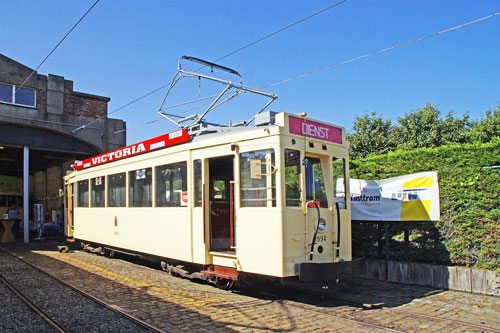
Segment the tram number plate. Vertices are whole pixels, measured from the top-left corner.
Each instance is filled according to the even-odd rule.
[[[317,235],[316,240],[318,242],[326,242],[326,235]]]

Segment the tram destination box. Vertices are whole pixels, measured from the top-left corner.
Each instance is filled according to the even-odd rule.
[[[256,115],[255,118],[255,126],[262,126],[271,125],[275,124],[275,117],[277,113],[277,112],[270,111],[266,111]]]

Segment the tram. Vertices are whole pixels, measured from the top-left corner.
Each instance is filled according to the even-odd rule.
[[[351,276],[359,270],[359,262],[351,260],[351,223],[349,193],[348,145],[344,128],[300,115],[262,110],[248,122],[227,127],[204,123],[202,114],[176,121],[165,115],[181,127],[176,131],[84,160],[75,162],[74,171],[65,176],[66,206],[66,232],[69,238],[82,243],[86,248],[106,254],[125,252],[161,261],[165,270],[185,276],[201,278],[225,287],[252,276],[263,276],[281,279],[296,278],[305,281],[325,282]],[[227,68],[192,58],[205,64]],[[252,89],[241,85],[235,85],[239,89]],[[190,126],[182,126],[183,121],[190,121]]]

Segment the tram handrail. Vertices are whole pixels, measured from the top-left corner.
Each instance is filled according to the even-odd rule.
[[[314,246],[316,242],[317,234],[319,230],[320,220],[320,211],[319,206],[315,200],[311,200],[306,203],[306,207],[308,207],[309,203],[313,203],[316,209],[317,213],[316,228],[313,237],[311,245],[310,256],[310,261],[314,260],[313,259],[313,256]]]

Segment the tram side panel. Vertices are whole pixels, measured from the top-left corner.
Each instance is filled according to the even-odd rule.
[[[78,173],[67,179],[75,184],[77,199],[77,204],[75,208],[75,229],[74,238],[128,250],[150,254],[162,257],[192,262],[191,211],[188,206],[174,207],[151,207],[157,206],[157,202],[148,202],[147,207],[131,207],[130,188],[130,182],[143,176],[142,170],[151,169],[153,184],[156,180],[156,167],[160,167],[181,161],[187,161],[188,157],[186,153],[181,154],[161,155],[145,160],[131,161],[127,163],[110,165]],[[107,207],[92,207],[92,198],[88,199],[96,178],[102,178],[98,181],[106,184],[108,190],[110,177],[117,174],[124,174],[127,179],[125,190],[120,194],[126,198],[122,205],[129,207],[110,207],[107,190],[106,195]],[[88,182],[86,191],[77,191],[80,181]],[[151,192],[147,197],[155,199]],[[164,195],[175,195],[167,191]],[[150,191],[155,189],[154,183]],[[139,195],[139,200],[144,196]]]
[[[188,209],[174,208],[163,209],[143,208],[128,208],[110,209],[88,208],[77,208],[75,214],[75,229],[74,238],[123,249],[155,255],[161,257],[167,257],[187,261],[192,261],[190,241],[191,237],[189,211]]]
[[[241,270],[247,272],[277,277],[283,277],[283,259],[282,218],[281,211],[276,207],[271,208],[244,208],[239,211],[237,223],[237,239],[238,243],[237,248],[238,259],[241,266]]]
[[[283,265],[284,277],[296,276],[295,265],[303,262],[307,262],[307,251],[306,245],[305,222],[304,214],[301,207],[292,207],[283,209]]]

